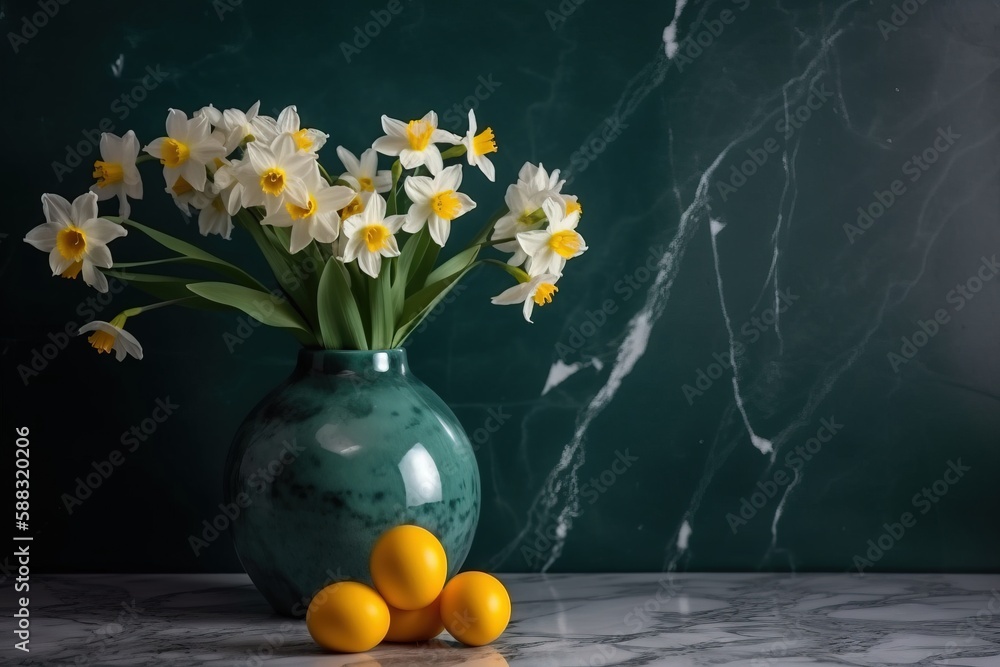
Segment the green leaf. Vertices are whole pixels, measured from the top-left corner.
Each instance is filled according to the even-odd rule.
[[[393,339],[392,347],[399,347],[427,315],[471,269],[479,264],[473,263],[464,268],[426,287],[407,299],[400,320],[403,324],[398,328]]]
[[[397,262],[395,275],[393,279],[392,289],[394,310],[396,317],[400,316],[407,289],[411,283],[429,246],[432,242],[426,225],[420,230],[411,236],[404,244]],[[418,291],[414,288],[412,292]]]
[[[371,305],[372,349],[387,349],[391,346],[393,335],[395,331],[395,313],[391,280],[392,269],[395,262],[395,258],[383,258],[379,277],[371,281],[370,287]]]
[[[425,285],[430,285],[440,281],[470,266],[475,260],[481,246],[473,246],[464,250],[453,257],[431,272],[426,278]]]
[[[208,300],[235,308],[264,324],[288,330],[306,345],[315,344],[315,339],[307,324],[295,309],[285,301],[268,292],[228,283],[216,282],[190,283],[187,287],[191,292]]]
[[[119,220],[125,226],[132,227],[142,232],[161,245],[192,260],[209,267],[231,278],[240,284],[250,288],[265,290],[264,286],[243,270],[191,244],[128,219],[113,218]]]
[[[322,345],[328,349],[351,349],[364,350],[368,349],[367,341],[359,310],[349,283],[347,271],[343,264],[332,256],[327,262],[320,278],[317,294],[317,307]]]
[[[387,215],[394,215],[398,213],[399,209],[397,192],[399,179],[402,172],[402,167],[400,161],[396,160],[391,168],[391,186],[389,198],[387,205]]]
[[[194,297],[187,288],[188,284],[199,282],[203,279],[195,279],[161,275],[143,274],[128,271],[110,270],[104,270],[105,275],[120,279],[129,286],[163,300],[190,299],[184,301],[182,305],[193,308],[211,310],[226,310],[227,307],[202,298]]]
[[[429,237],[429,231],[426,227],[416,235],[423,234],[426,238],[426,242],[422,244],[422,253],[418,253],[416,248],[409,269],[409,276],[405,285],[405,296],[409,297],[427,284],[427,279],[433,268],[441,248]]]

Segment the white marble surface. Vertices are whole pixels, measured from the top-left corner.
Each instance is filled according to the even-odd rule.
[[[244,575],[63,575],[42,577],[31,582],[31,654],[13,650],[8,632],[0,663],[42,665],[246,665],[291,666],[552,665],[741,665],[758,667],[911,665],[1000,666],[1000,575],[697,574],[501,575],[514,601],[514,616],[506,634],[491,647],[463,648],[446,635],[426,645],[383,645],[368,653],[348,656],[324,654],[311,642],[303,622],[274,616]]]

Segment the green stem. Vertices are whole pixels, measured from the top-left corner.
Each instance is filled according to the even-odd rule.
[[[457,144],[446,150],[442,152],[442,159],[449,159],[453,157],[459,157],[463,155],[467,152],[467,147],[463,144]]]
[[[192,296],[164,301],[139,307],[128,309],[121,313],[127,317],[133,317],[142,313],[168,306],[175,305],[187,301],[197,299],[198,297]]]
[[[137,157],[136,162],[137,165],[143,163],[153,161],[158,159],[147,153],[143,153]]]

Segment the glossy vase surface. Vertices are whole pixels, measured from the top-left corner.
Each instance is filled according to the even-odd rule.
[[[480,479],[471,443],[454,414],[436,394],[409,372],[405,349],[379,351],[301,350],[294,373],[257,405],[238,430],[227,460],[224,494],[227,507],[233,508],[232,532],[239,558],[254,584],[278,613],[302,617],[314,592],[334,581],[349,579],[371,584],[368,560],[374,542],[385,530],[404,523],[425,527],[440,539],[448,555],[449,577],[458,572],[469,551],[480,511]]]

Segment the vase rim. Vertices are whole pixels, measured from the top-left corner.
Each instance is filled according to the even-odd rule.
[[[396,348],[380,350],[346,350],[303,348],[299,350],[297,368],[301,372],[328,374],[336,374],[347,371],[352,372],[373,371],[379,373],[390,371],[404,374],[408,374],[407,352],[402,348]]]

